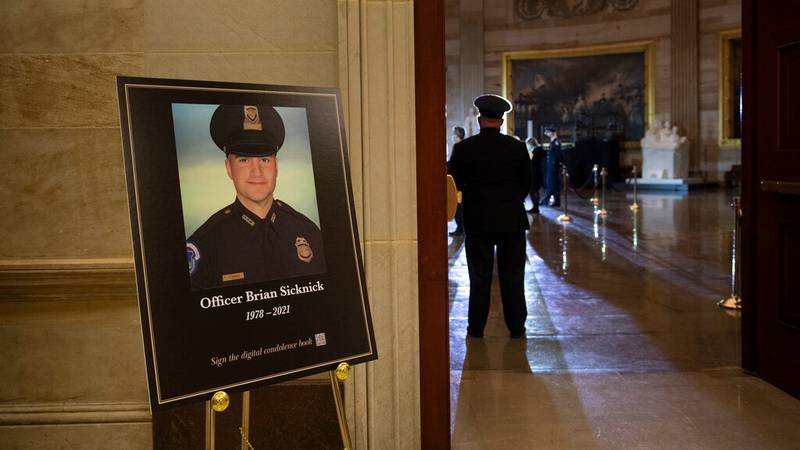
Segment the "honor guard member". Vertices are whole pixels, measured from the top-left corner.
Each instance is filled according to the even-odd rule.
[[[511,105],[504,97],[486,94],[475,98],[474,105],[479,111],[480,133],[455,144],[450,162],[450,171],[462,195],[463,219],[466,236],[465,245],[470,281],[470,290],[467,335],[482,338],[489,311],[492,274],[496,247],[498,271],[505,322],[512,338],[524,337],[527,312],[524,290],[524,268],[526,260],[526,231],[529,226],[524,204],[531,182],[530,160],[525,144],[500,132],[504,114],[511,110]]]
[[[556,128],[549,127],[545,130],[545,134],[550,141],[550,146],[546,153],[545,166],[546,166],[545,181],[545,194],[541,201],[540,206],[545,206],[560,207],[560,200],[561,178],[560,173],[563,162],[563,156],[561,144]]]
[[[285,133],[283,121],[273,107],[261,105],[221,105],[215,111],[210,122],[210,133],[214,142],[225,154],[225,169],[235,188],[236,196],[234,202],[215,213],[187,239],[187,256],[192,289],[201,289],[258,282],[324,272],[325,266],[321,232],[314,222],[285,203],[273,197],[277,179],[277,153],[283,144]]]

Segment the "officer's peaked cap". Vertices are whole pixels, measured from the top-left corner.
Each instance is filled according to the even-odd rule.
[[[276,154],[284,142],[285,134],[285,128],[281,118],[273,107],[262,105],[220,105],[213,114],[210,123],[210,134],[215,144],[227,155],[231,153],[244,156],[268,156]]]
[[[492,94],[484,94],[475,98],[473,102],[474,106],[479,110],[481,116],[493,119],[501,119],[505,113],[512,109],[511,103],[507,100],[504,97]]]

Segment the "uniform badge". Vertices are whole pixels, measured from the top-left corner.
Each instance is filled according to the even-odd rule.
[[[297,251],[297,255],[300,260],[307,263],[313,259],[313,251],[310,246],[307,240],[303,237],[297,237],[295,243]]]
[[[201,258],[200,252],[196,245],[190,242],[186,242],[186,252],[188,264],[189,274],[192,275],[196,272],[199,266],[199,262]]]

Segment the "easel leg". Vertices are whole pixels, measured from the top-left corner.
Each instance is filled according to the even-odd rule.
[[[210,400],[205,402],[206,407],[205,436],[205,450],[215,450],[215,413],[211,406]]]
[[[249,410],[250,398],[250,391],[244,391],[242,398],[242,424],[240,428],[241,440],[241,450],[250,450],[254,448],[249,441],[249,420],[250,414]]]
[[[351,450],[352,446],[348,429],[345,412],[338,380],[337,381],[336,371],[332,370],[329,373],[335,404],[342,441],[344,446],[344,450]]]

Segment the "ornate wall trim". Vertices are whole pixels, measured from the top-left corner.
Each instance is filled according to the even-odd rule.
[[[35,425],[91,424],[104,423],[149,423],[152,419],[148,402],[120,402],[114,403],[28,404],[0,405],[0,426]]]
[[[615,11],[626,11],[635,8],[638,4],[640,0],[586,0],[579,2],[569,2],[566,0],[515,0],[515,12],[518,17],[524,20],[532,20],[539,19],[546,15],[549,17],[567,18],[594,15],[612,9]]]
[[[61,301],[89,301],[96,300],[111,301],[115,300],[136,301],[136,288],[133,261],[129,259],[121,259],[53,260],[0,260],[0,302]]]

